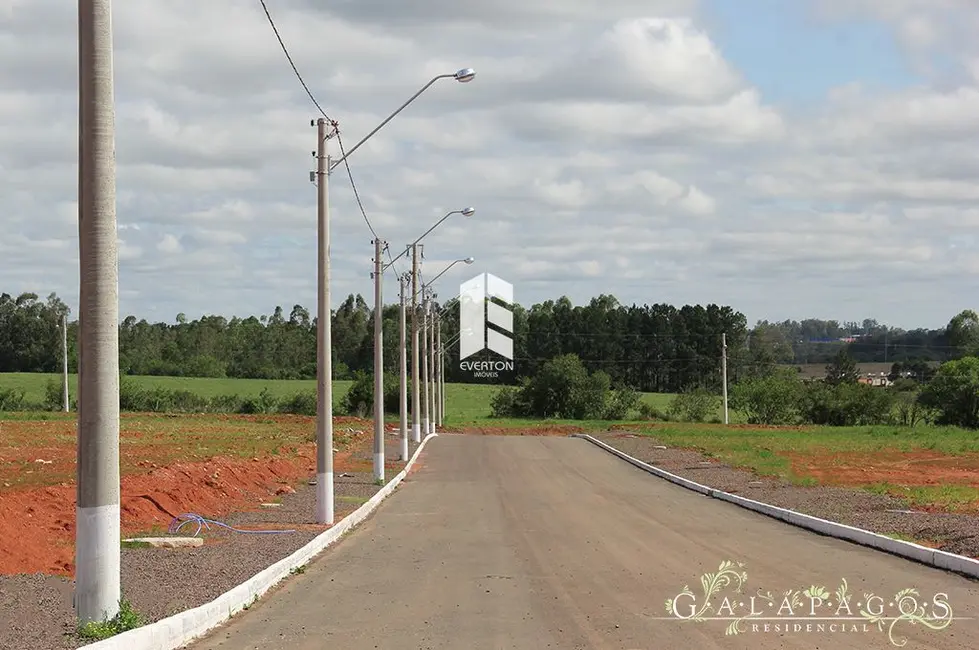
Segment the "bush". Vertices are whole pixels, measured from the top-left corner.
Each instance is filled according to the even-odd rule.
[[[895,394],[886,390],[859,383],[841,383],[833,385],[816,383],[804,393],[800,402],[800,412],[805,420],[815,425],[846,426],[857,426],[881,424],[887,423],[896,399]]]
[[[720,404],[720,398],[704,388],[697,388],[691,390],[687,390],[675,396],[671,402],[668,411],[671,419],[692,422],[704,422],[710,417],[715,417]]]
[[[731,387],[729,403],[730,408],[744,414],[749,424],[780,425],[792,424],[799,419],[799,403],[804,389],[795,372],[792,373],[778,373],[739,382]]]
[[[317,413],[317,396],[315,391],[308,391],[298,393],[280,402],[280,412],[300,415],[315,416]]]
[[[0,411],[16,411],[25,410],[26,403],[25,398],[25,391],[14,389],[0,389]]]
[[[893,413],[893,420],[896,425],[913,427],[922,422],[926,422],[934,418],[934,412],[921,402],[919,393],[913,392],[900,391],[895,393],[895,405]]]
[[[184,390],[170,390],[163,388],[144,389],[129,380],[123,379],[120,383],[120,409],[125,411],[148,412],[177,412],[181,413],[206,412],[210,410],[209,400],[195,393]]]
[[[341,403],[340,409],[345,415],[360,417],[366,417],[373,413],[374,403],[374,376],[363,371],[357,371],[354,375],[354,381]],[[388,414],[396,414],[400,412],[400,377],[391,373],[384,373],[384,412]],[[408,385],[409,395],[411,390],[411,384],[409,380]]]
[[[607,401],[604,419],[611,420],[622,420],[627,419],[630,413],[644,405],[640,403],[641,397],[639,392],[627,386],[622,386],[612,391]]]
[[[503,387],[493,396],[491,404],[491,415],[498,418],[521,417],[573,419],[624,419],[639,403],[639,395],[633,389],[622,387],[611,390],[611,377],[601,370],[590,374],[576,355],[570,354],[557,357],[543,364],[534,376],[525,379],[520,387]]]
[[[511,386],[504,386],[491,398],[491,417],[496,418],[511,418],[520,417],[529,410],[528,405],[521,401],[523,394],[522,388]]]
[[[669,414],[646,402],[640,402],[638,405],[639,414],[642,419],[667,421],[671,420]]]
[[[239,412],[245,414],[270,414],[278,412],[280,407],[280,400],[273,395],[267,388],[263,388],[259,395],[255,397],[248,398],[242,401]]]
[[[970,428],[979,428],[979,357],[964,357],[942,364],[931,380],[922,390],[920,398],[923,405],[936,411],[938,424],[952,425]]]

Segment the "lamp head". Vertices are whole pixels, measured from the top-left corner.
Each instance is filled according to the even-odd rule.
[[[461,215],[468,217],[474,215],[475,211],[475,207],[467,207],[460,211]]]
[[[461,83],[467,83],[473,80],[476,74],[475,70],[471,68],[466,68],[458,71],[453,75],[456,80]]]
[[[463,260],[461,260],[467,264],[467,265],[471,265],[475,261],[473,257],[468,257]]]

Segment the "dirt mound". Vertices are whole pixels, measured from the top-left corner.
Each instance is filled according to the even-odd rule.
[[[315,472],[315,444],[309,441],[313,418],[282,416],[181,416],[167,419],[160,416],[124,414],[120,436],[121,486],[121,523],[123,535],[165,531],[174,517],[184,513],[196,513],[215,520],[233,512],[255,510],[287,486],[310,478]],[[68,419],[49,421],[4,422],[0,454],[0,574],[39,573],[73,576],[76,495],[75,474],[75,422]],[[334,454],[334,472],[370,470],[362,452],[372,445],[372,423],[356,418],[335,418],[335,443],[343,449]]]

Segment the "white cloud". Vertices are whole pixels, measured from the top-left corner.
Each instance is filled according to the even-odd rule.
[[[306,81],[329,114],[339,120],[346,150],[435,75],[473,65],[478,75],[470,85],[440,80],[349,159],[368,216],[394,256],[449,211],[473,204],[478,213],[468,220],[456,214],[426,238],[426,274],[446,260],[475,256],[467,272],[491,271],[514,283],[522,303],[570,294],[577,302],[608,291],[624,302],[729,303],[754,317],[877,317],[904,325],[944,323],[976,290],[977,246],[966,236],[979,222],[974,204],[979,200],[979,46],[961,34],[978,12],[954,0],[811,0],[826,21],[869,17],[892,25],[909,54],[923,61],[941,51],[961,63],[962,74],[883,94],[850,83],[802,114],[774,105],[719,48],[694,0],[433,1],[367,0],[338,3],[284,0],[269,7]],[[169,318],[177,312],[263,313],[276,304],[315,306],[316,224],[312,119],[318,115],[289,67],[258,3],[129,0],[114,5],[121,312]],[[0,204],[7,228],[0,244],[1,291],[54,291],[77,302],[77,18],[75,8],[54,0],[2,4],[0,43]],[[371,238],[342,165],[329,177],[334,297],[370,292]],[[335,161],[340,149],[335,139],[328,144]],[[397,295],[392,273],[385,295]]]

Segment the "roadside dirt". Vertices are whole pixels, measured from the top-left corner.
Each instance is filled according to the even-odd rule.
[[[962,485],[979,488],[979,454],[948,455],[928,450],[920,450],[911,452],[885,451],[871,452],[827,452],[788,453],[782,454],[790,459],[793,471],[800,476],[811,476],[826,485],[855,486],[887,482],[895,485],[912,486]]]
[[[296,416],[238,416],[175,419],[186,433],[175,447],[166,431],[144,431],[126,426],[126,420],[135,421],[135,416],[125,418],[121,435],[121,519],[123,536],[165,531],[174,517],[184,513],[197,513],[209,518],[219,518],[230,513],[257,510],[261,503],[292,492],[292,486],[315,474],[315,444],[308,441],[313,419]],[[32,573],[72,576],[74,571],[75,485],[75,441],[73,420],[35,421],[3,421],[0,455],[0,575]],[[372,423],[352,418],[335,419],[335,440],[339,448],[334,458],[336,473],[370,471],[370,461],[360,452],[370,446]],[[195,442],[207,450],[217,446],[214,436],[195,428],[197,418],[212,423],[222,419],[243,438],[239,451],[255,450],[255,456],[241,457],[227,453],[211,456],[195,448]],[[266,425],[254,430],[254,436],[267,436],[273,428],[278,432],[268,444],[253,444],[247,424]],[[183,454],[187,459],[170,461],[175,454]]]
[[[966,478],[972,472],[969,485],[977,485],[976,455],[948,456],[929,451],[861,453],[794,454],[791,459],[797,475],[817,478],[822,484],[814,486],[800,486],[778,478],[758,476],[751,471],[734,467],[694,450],[668,447],[651,435],[639,435],[621,430],[592,434],[598,439],[636,458],[672,473],[714,488],[787,509],[974,558],[979,558],[979,517],[966,508],[953,513],[934,507],[913,506],[897,495],[879,494],[861,488],[885,481],[898,486],[951,485],[956,478]]]

